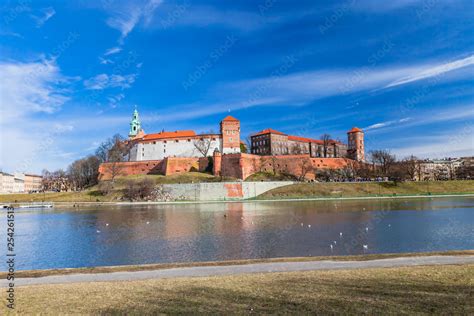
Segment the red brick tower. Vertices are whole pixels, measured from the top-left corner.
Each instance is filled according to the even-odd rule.
[[[347,132],[348,136],[348,147],[347,154],[348,152],[348,157],[357,161],[361,161],[361,162],[365,161],[364,137],[364,134],[362,130],[356,127],[354,127],[349,131]]]
[[[213,175],[215,176],[219,176],[221,175],[222,157],[221,153],[216,149],[213,153]]]
[[[231,116],[228,116],[222,120],[220,126],[222,137],[222,154],[240,153],[240,121],[235,118]]]

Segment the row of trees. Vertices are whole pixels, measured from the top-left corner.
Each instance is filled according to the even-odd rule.
[[[340,169],[332,169],[318,168],[314,167],[309,158],[303,158],[299,160],[292,166],[292,170],[289,170],[287,164],[278,160],[276,156],[261,156],[259,163],[255,162],[254,170],[258,172],[266,172],[275,175],[290,175],[300,181],[304,180],[308,174],[314,174],[317,179],[323,181],[338,181],[367,180],[381,178],[396,181],[426,180],[426,169],[423,168],[424,161],[413,155],[397,161],[397,157],[386,150],[375,150],[368,153],[367,163],[352,162]],[[462,165],[455,169],[446,170],[446,168],[454,168],[452,164],[447,164],[445,168],[441,169],[434,169],[433,174],[429,179],[440,180],[469,179],[474,178],[474,167],[467,165]]]
[[[94,185],[98,183],[98,170],[101,163],[106,162],[116,162],[121,162],[127,160],[128,151],[128,144],[121,135],[116,134],[99,145],[94,154],[79,159],[71,163],[65,171],[61,169],[54,171],[43,170],[43,189],[46,191],[59,191],[80,190]]]
[[[472,179],[474,175],[474,167],[467,165],[463,165],[456,167],[448,161],[444,166],[439,165],[431,169],[425,165],[430,164],[414,155],[398,160],[395,155],[386,150],[375,150],[368,153],[368,160],[369,164],[362,165],[351,170],[355,177],[368,178],[384,177],[394,181],[415,180],[444,180],[467,179]]]

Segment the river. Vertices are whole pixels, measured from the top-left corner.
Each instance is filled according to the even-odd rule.
[[[375,200],[264,202],[118,206],[92,207],[77,209],[29,210],[17,210],[15,216],[15,237],[16,269],[22,270],[139,264],[208,261],[239,259],[385,253],[418,252],[474,249],[474,197],[456,197],[452,198],[434,198]],[[1,223],[3,238],[6,244],[6,214]]]

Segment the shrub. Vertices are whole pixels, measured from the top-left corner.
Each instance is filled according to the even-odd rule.
[[[132,201],[137,200],[145,200],[151,196],[155,185],[153,180],[149,179],[145,179],[140,181],[135,181],[131,180],[127,182],[127,185],[124,191],[124,197]]]
[[[101,181],[98,186],[98,191],[99,191],[101,195],[105,196],[109,194],[113,189],[113,183],[110,181]]]

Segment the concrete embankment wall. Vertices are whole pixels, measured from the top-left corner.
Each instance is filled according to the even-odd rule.
[[[269,190],[283,186],[290,185],[294,183],[290,181],[282,181],[278,182],[226,182],[206,183],[184,184],[163,184],[163,191],[170,195],[173,199],[178,200],[205,201],[230,200],[239,200],[253,198]]]

